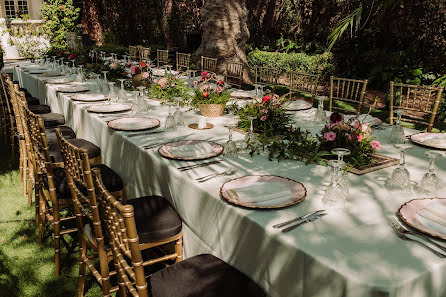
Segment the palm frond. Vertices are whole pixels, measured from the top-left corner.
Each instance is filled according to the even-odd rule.
[[[362,4],[359,4],[361,5],[350,14],[339,22],[336,27],[331,33],[328,38],[329,40],[328,50],[329,52],[337,41],[350,26],[350,32],[352,37],[357,31],[358,31],[361,20],[362,12]]]

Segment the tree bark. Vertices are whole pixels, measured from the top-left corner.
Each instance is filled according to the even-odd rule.
[[[203,33],[201,44],[196,53],[197,65],[201,66],[201,56],[204,56],[218,59],[218,73],[223,74],[227,62],[233,62],[245,64],[245,69],[243,77],[245,82],[249,83],[251,81],[247,64],[246,51],[246,44],[250,36],[247,23],[248,17],[248,9],[247,11],[245,0],[229,0],[225,1],[207,0],[204,5],[201,12]]]

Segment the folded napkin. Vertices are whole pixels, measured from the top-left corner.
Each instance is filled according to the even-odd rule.
[[[359,115],[357,120],[362,123],[365,124],[369,123],[369,126],[372,126],[381,124],[382,122],[381,120],[372,116],[366,114],[362,114],[360,115]],[[355,117],[355,115],[344,115],[344,120],[346,121],[350,119]],[[354,125],[354,122],[351,124]]]
[[[441,145],[442,144],[446,144],[446,133],[437,133],[437,135],[432,134],[432,135],[423,139],[422,142],[428,142],[433,144],[437,144]]]
[[[210,154],[214,152],[214,148],[207,142],[198,142],[200,143],[183,145],[172,147],[169,150],[171,154],[175,157],[180,157],[185,158],[194,157],[205,156]]]
[[[441,233],[446,234],[446,204],[438,202],[431,202],[426,207],[421,209],[417,211],[417,219],[425,226],[433,230]]]
[[[227,190],[227,192],[231,197],[233,199],[242,202],[250,203],[264,206],[281,203],[283,201],[289,200],[292,193],[289,188],[282,183],[276,181],[274,182],[259,182]]]

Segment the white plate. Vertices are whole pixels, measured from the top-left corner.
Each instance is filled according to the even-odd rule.
[[[160,155],[166,158],[177,160],[202,160],[218,156],[222,153],[224,148],[221,145],[211,141],[197,140],[181,140],[179,141],[167,143],[160,147],[158,151]],[[189,157],[175,157],[170,150],[174,147],[182,146],[187,145],[195,145],[202,142],[207,142],[213,147],[214,151],[206,155],[197,156]]]
[[[91,90],[87,87],[83,86],[63,86],[65,87],[60,87],[56,88],[56,91],[60,92],[69,93],[83,92]]]
[[[66,78],[57,78],[55,79],[50,79],[46,81],[46,83],[51,84],[64,84],[74,82],[72,79]]]
[[[298,100],[300,99],[293,101],[285,104],[285,109],[289,111],[294,111],[307,110],[312,108],[313,106],[313,104],[304,100]]]
[[[75,101],[90,102],[103,101],[108,99],[105,95],[101,94],[76,94],[72,96],[71,95],[71,99]]]
[[[107,113],[122,112],[126,111],[131,110],[131,106],[126,104],[103,104],[99,105],[93,105],[89,107],[88,107],[87,111],[97,113]]]
[[[107,124],[109,127],[115,130],[128,131],[136,131],[149,129],[157,127],[160,125],[160,121],[158,119],[141,117],[127,117],[118,119],[108,122]]]

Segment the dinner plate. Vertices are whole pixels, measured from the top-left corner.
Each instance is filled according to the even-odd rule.
[[[313,104],[304,100],[298,100],[292,101],[285,105],[285,109],[289,111],[294,111],[307,110],[312,108],[313,106]]]
[[[46,83],[51,84],[64,84],[74,82],[72,79],[66,78],[55,78],[57,79],[52,79],[46,80]]]
[[[41,74],[46,72],[48,70],[44,69],[37,69],[33,70],[30,70],[29,73],[32,74]]]
[[[104,101],[108,99],[106,96],[107,95],[99,94],[76,94],[71,96],[71,99],[75,101],[88,102]]]
[[[82,86],[62,86],[64,87],[60,87],[56,88],[56,91],[66,93],[73,93],[89,91],[90,90],[88,87]]]
[[[217,156],[222,153],[224,148],[221,145],[211,141],[197,140],[180,140],[182,141],[170,142],[165,144],[160,147],[158,151],[160,154],[162,156],[169,159],[180,160],[188,160],[186,161],[195,160],[202,160],[212,158]],[[196,145],[203,142],[207,142],[213,148],[213,152],[207,154],[190,157],[183,157],[175,156],[170,150],[171,148],[176,147],[187,145]]]
[[[249,208],[272,209],[287,207],[301,202],[305,199],[307,190],[303,184],[294,180],[278,176],[266,175],[252,175],[234,179],[223,184],[220,190],[220,195],[228,202],[236,205]],[[269,193],[263,192],[271,198],[269,200],[267,196],[262,197],[262,193],[253,193],[252,201],[247,201],[237,195],[237,188],[239,192],[249,187],[255,190],[257,184],[258,186],[258,190],[262,192],[261,188],[278,190],[277,196],[274,196],[274,193]]]
[[[254,98],[256,94],[255,91],[255,90],[248,91],[242,90],[235,90],[237,91],[232,91],[230,95],[232,98],[243,99],[247,99]]]
[[[40,74],[41,77],[55,77],[64,75],[59,71],[55,70],[51,71],[46,71]]]
[[[446,133],[439,133],[419,132],[421,133],[414,134],[410,136],[411,141],[414,143],[424,146],[436,149],[446,150]]]
[[[149,129],[157,127],[160,125],[160,121],[158,119],[142,117],[124,117],[126,118],[121,118],[110,121],[107,124],[109,127],[115,130],[126,131],[136,131]]]
[[[93,105],[87,108],[87,111],[95,113],[109,113],[122,112],[127,111],[132,109],[131,105],[125,104],[121,104],[117,103],[115,104],[107,104]]]
[[[446,239],[446,234],[433,230],[420,222],[423,218],[416,212],[425,207],[430,203],[435,202],[439,202],[446,205],[446,198],[427,198],[425,199],[414,199],[410,201],[405,203],[400,207],[398,211],[399,215],[404,222],[411,227],[423,233],[442,239]]]

